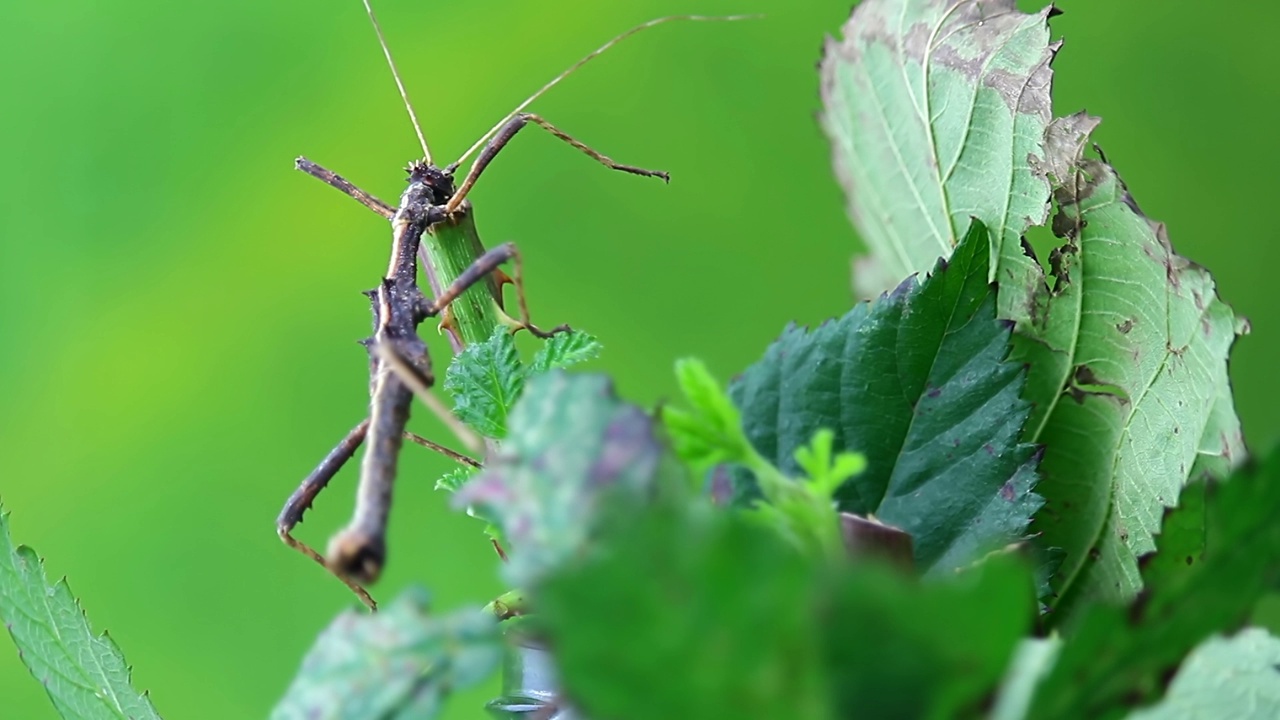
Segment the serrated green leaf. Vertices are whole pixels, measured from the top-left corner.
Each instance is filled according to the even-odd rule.
[[[1050,13],[1018,14],[1011,0],[867,0],[854,11],[841,43],[830,43],[823,63],[825,122],[855,222],[883,267],[921,269],[939,253],[947,253],[955,229],[971,214],[996,228],[1000,316],[1018,322],[1019,357],[1032,363],[1027,395],[1036,407],[1027,439],[1047,445],[1042,492],[1048,503],[1037,524],[1047,544],[1063,547],[1066,555],[1056,589],[1064,594],[1074,582],[1085,586],[1075,597],[1124,597],[1137,591],[1136,555],[1149,551],[1160,513],[1190,475],[1221,474],[1243,453],[1224,362],[1238,324],[1217,297],[1208,273],[1172,253],[1160,227],[1143,217],[1109,165],[1079,158],[1094,121],[1078,116],[1049,123],[1049,60],[1055,51],[1044,22]],[[1060,209],[1054,229],[1071,240],[1052,255],[1054,287],[1020,244],[1021,231],[1043,221],[1050,180]]]
[[[1275,720],[1280,714],[1280,640],[1261,628],[1245,629],[1232,638],[1214,637],[1201,644],[1183,663],[1163,700],[1155,706],[1129,714],[1127,720],[1193,720],[1216,717],[1238,720]]]
[[[1217,297],[1210,274],[1173,253],[1162,226],[1144,217],[1111,166],[1081,155],[1096,120],[1080,115],[1049,122],[1049,60],[1057,50],[1044,23],[1053,10],[1025,16],[1008,0],[866,0],[854,12],[839,43],[829,43],[823,65],[825,123],[856,226],[868,242],[882,270],[920,269],[943,253],[970,214],[994,228],[999,316],[1017,322],[1014,359],[1031,365],[1025,396],[1035,407],[1025,440],[1047,446],[1040,491],[1047,501],[1033,529],[1065,553],[1055,592],[1073,599],[1130,597],[1139,587],[1134,557],[1149,551],[1161,513],[1190,476],[1223,476],[1244,452],[1225,368],[1231,341],[1244,328]],[[1023,229],[1044,221],[1049,189],[1059,207],[1053,230],[1068,242],[1050,255],[1051,282],[1020,240]],[[1071,607],[1057,603],[1054,618],[1069,618]]]
[[[603,345],[592,335],[581,331],[560,332],[547,339],[542,345],[527,368],[527,375],[531,377],[558,368],[563,368],[593,359],[599,355]]]
[[[1045,545],[1062,548],[1066,556],[1053,588],[1072,600],[1131,597],[1141,586],[1135,557],[1152,551],[1163,510],[1175,501],[1187,478],[1210,471],[1219,473],[1245,455],[1239,424],[1233,409],[1226,360],[1239,327],[1230,308],[1218,299],[1210,273],[1174,253],[1161,225],[1143,216],[1112,167],[1083,153],[1096,119],[1081,114],[1055,121],[1049,132],[1044,163],[1052,177],[1060,179],[1053,230],[1068,243],[1054,253],[1054,287],[1041,282],[1036,287],[1033,322],[1023,325],[1015,339],[1015,358],[1031,363],[1025,395],[1035,406],[1026,437],[1047,446],[1038,490],[1047,500],[1034,525]],[[1069,606],[1059,602],[1057,617],[1069,616]]]
[[[352,609],[342,612],[318,638],[285,695],[270,716],[275,720],[425,720],[436,717],[450,692],[478,684],[491,676],[498,668],[503,651],[500,629],[494,616],[478,608],[463,609],[440,617],[428,614],[428,596],[422,589],[410,589],[373,615]]]
[[[521,393],[525,382],[525,372],[509,328],[499,326],[487,341],[468,346],[454,358],[446,373],[444,387],[454,399],[454,412],[458,418],[486,437],[497,439],[505,437],[509,412]]]
[[[634,498],[653,488],[659,473],[668,468],[651,418],[639,408],[619,401],[607,377],[554,371],[530,379],[524,393],[511,413],[509,438],[490,457],[483,471],[454,496],[455,506],[471,505],[495,523],[510,544],[504,576],[515,586],[528,587],[538,576],[581,550],[597,524],[596,510],[601,498],[619,491]]]
[[[458,491],[468,481],[480,471],[476,468],[465,466],[459,466],[439,478],[436,482],[434,488],[438,490],[454,493]]]
[[[1003,557],[955,581],[924,586],[875,562],[841,563],[802,554],[740,513],[705,512],[698,508],[661,506],[608,530],[592,555],[555,571],[539,588],[537,621],[548,637],[566,692],[585,716],[617,718],[757,718],[914,717],[957,717],[959,709],[972,707],[999,677],[1020,635],[1030,628],[1034,610],[1026,571]]]
[[[1044,222],[1050,190],[1042,173],[1027,160],[1041,153],[1040,140],[1051,116],[1049,64],[1058,45],[1049,43],[1049,7],[1036,14],[1019,13],[1013,0],[863,0],[843,28],[843,40],[828,39],[821,67],[823,106],[821,122],[832,144],[836,172],[847,195],[849,214],[879,267],[874,272],[865,266],[859,269],[860,292],[869,298],[911,274],[929,270],[939,256],[949,256],[973,217],[989,227],[993,238],[991,278],[1024,286],[1036,264],[1022,252],[1020,237],[1028,226]],[[1023,319],[1009,311],[1017,298],[1001,296],[1001,316]],[[864,285],[873,275],[881,278],[875,286]]]
[[[746,434],[761,455],[792,477],[800,473],[794,454],[822,427],[834,430],[836,451],[857,451],[867,456],[867,470],[843,485],[837,493],[841,511],[872,515],[914,537],[917,565],[927,573],[943,574],[968,565],[989,552],[1021,538],[1039,499],[1031,492],[1037,459],[1031,446],[1017,442],[1030,408],[1019,397],[1024,378],[1020,365],[1006,361],[1010,328],[995,318],[995,299],[987,278],[987,233],[976,223],[949,263],[942,262],[924,282],[909,280],[893,293],[872,303],[861,303],[841,318],[808,330],[790,327],[769,347],[764,358],[733,383],[730,390],[741,411]]]
[[[1159,539],[1160,552],[1144,557],[1141,566],[1145,587],[1131,607],[1123,608],[1097,602],[1087,606],[1063,630],[1064,642],[1056,665],[1037,690],[1029,717],[1040,719],[1114,718],[1156,697],[1164,682],[1192,648],[1214,633],[1231,632],[1242,626],[1262,594],[1280,583],[1280,524],[1275,521],[1275,508],[1280,507],[1280,452],[1276,452],[1255,470],[1238,472],[1228,481],[1189,485],[1178,507],[1169,513]]]
[[[34,677],[42,684],[62,718],[104,718],[138,720],[160,718],[146,693],[140,694],[130,685],[130,670],[118,646],[106,633],[94,635],[84,612],[64,579],[50,586],[45,578],[42,561],[32,549],[26,546],[13,547],[8,524],[9,515],[0,508],[0,616],[14,641],[21,658]]]

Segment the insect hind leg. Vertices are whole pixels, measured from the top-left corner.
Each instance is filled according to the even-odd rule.
[[[310,509],[316,497],[363,444],[370,423],[367,418],[359,423],[338,443],[303,481],[286,502],[277,519],[277,532],[281,540],[288,546],[310,558],[332,573],[332,569],[323,556],[305,543],[292,536],[291,531],[301,522],[306,511]],[[377,604],[363,587],[338,573],[333,573],[357,595],[364,604],[376,610]]]

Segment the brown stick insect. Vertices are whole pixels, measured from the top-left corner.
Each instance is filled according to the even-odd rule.
[[[543,86],[480,138],[459,159],[443,168],[436,167],[369,0],[363,1],[424,153],[423,158],[408,165],[409,183],[395,208],[306,158],[297,158],[297,168],[343,192],[392,223],[392,252],[387,272],[377,288],[367,292],[374,314],[374,334],[365,343],[370,355],[370,415],[355,426],[304,480],[287,501],[277,520],[277,532],[284,542],[324,566],[343,581],[372,609],[377,605],[362,586],[377,581],[387,556],[386,530],[399,453],[405,439],[430,447],[464,464],[479,466],[477,461],[405,431],[415,392],[457,433],[474,453],[483,446],[429,391],[435,382],[427,349],[416,328],[428,318],[439,316],[455,354],[470,344],[487,340],[498,326],[526,330],[541,338],[568,329],[564,325],[545,333],[531,324],[523,289],[520,254],[512,242],[484,251],[467,196],[491,161],[524,126],[533,123],[613,170],[669,180],[668,173],[617,163],[534,114],[523,112],[527,106],[577,69],[628,36],[672,20],[735,20],[747,17],[670,16],[646,22],[616,36]],[[319,493],[364,444],[354,517],[329,543],[326,558],[290,534]],[[511,319],[504,311],[501,286],[515,284],[520,320]],[[428,299],[417,284],[416,257],[420,256],[434,299]],[[454,172],[478,149],[479,153],[462,182],[455,185]],[[515,263],[514,281],[498,268],[507,260]]]

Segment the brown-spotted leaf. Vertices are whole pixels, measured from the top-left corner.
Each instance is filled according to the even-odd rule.
[[[1144,216],[1113,168],[1103,158],[1086,156],[1085,147],[1098,119],[1079,114],[1056,120],[1047,134],[1044,170],[1054,180],[1057,211],[1051,227],[1066,242],[1051,256],[1052,278],[1033,287],[1032,322],[1020,326],[1015,338],[1015,357],[1030,363],[1025,395],[1034,405],[1026,438],[1046,446],[1039,491],[1047,501],[1033,525],[1046,545],[1062,548],[1066,556],[1053,586],[1063,601],[1084,597],[1126,598],[1142,587],[1135,558],[1152,551],[1164,509],[1175,503],[1185,482],[1204,471],[1218,475],[1244,456],[1240,427],[1233,408],[1226,363],[1231,345],[1244,326],[1218,297],[1209,271],[1174,253],[1163,225]]]
[[[1028,226],[1045,222],[1050,188],[1032,157],[1041,155],[1041,138],[1050,119],[1050,63],[1058,44],[1050,42],[1047,20],[1053,9],[1029,15],[1018,11],[1013,0],[867,0],[857,5],[838,40],[828,38],[821,67],[823,105],[821,122],[832,144],[835,170],[846,193],[851,220],[871,250],[876,268],[860,267],[859,279],[882,278],[870,286],[860,282],[859,292],[867,298],[888,289],[912,273],[928,271],[939,256],[949,256],[974,217],[988,227],[992,237],[991,278],[1027,287],[1026,278],[1036,270],[1034,261],[1024,254],[1019,238]],[[1015,297],[1001,297],[1000,316],[1023,321],[1013,310],[1023,306]]]

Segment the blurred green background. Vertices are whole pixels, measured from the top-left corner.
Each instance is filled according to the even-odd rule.
[[[36,546],[53,578],[67,575],[96,629],[109,629],[162,713],[169,718],[252,718],[266,715],[315,635],[352,598],[340,584],[277,542],[272,521],[287,493],[364,412],[367,362],[355,341],[368,330],[367,304],[361,296],[386,265],[387,225],[355,203],[291,169],[294,156],[304,153],[392,201],[417,146],[358,0],[190,3],[64,0],[6,4],[0,15],[0,144],[0,490],[16,541]],[[846,19],[848,0],[633,0],[629,2],[379,0],[381,19],[437,157],[450,160],[524,96],[592,47],[634,23],[664,14],[765,12],[768,18],[741,24],[670,24],[627,42],[552,92],[533,108],[618,160],[671,171],[671,185],[610,173],[536,130],[527,130],[498,160],[473,195],[480,230],[490,244],[516,239],[524,250],[535,318],[591,330],[606,342],[605,368],[629,398],[650,403],[673,393],[672,359],[698,354],[726,378],[751,362],[786,321],[816,322],[849,306],[849,258],[857,249],[815,117],[820,40]],[[1056,63],[1058,112],[1085,108],[1106,118],[1098,136],[1148,215],[1167,221],[1177,249],[1215,272],[1222,295],[1253,322],[1254,335],[1240,342],[1231,364],[1248,439],[1255,448],[1272,444],[1280,431],[1280,408],[1271,396],[1280,311],[1267,280],[1280,257],[1271,218],[1280,148],[1272,139],[1278,90],[1273,36],[1280,6],[1232,5],[1181,15],[1156,1],[1067,0],[1054,28],[1068,43]],[[448,463],[410,448],[399,485],[389,571],[374,593],[386,600],[411,581],[427,583],[442,610],[499,593],[495,560],[475,521],[451,512],[430,484]],[[0,643],[0,714],[7,718],[53,718],[47,701],[6,640]],[[321,545],[351,510],[353,473],[345,473],[309,516],[300,535]],[[452,717],[476,717],[492,686],[459,698]],[[434,419],[419,411],[415,430],[445,438]]]

